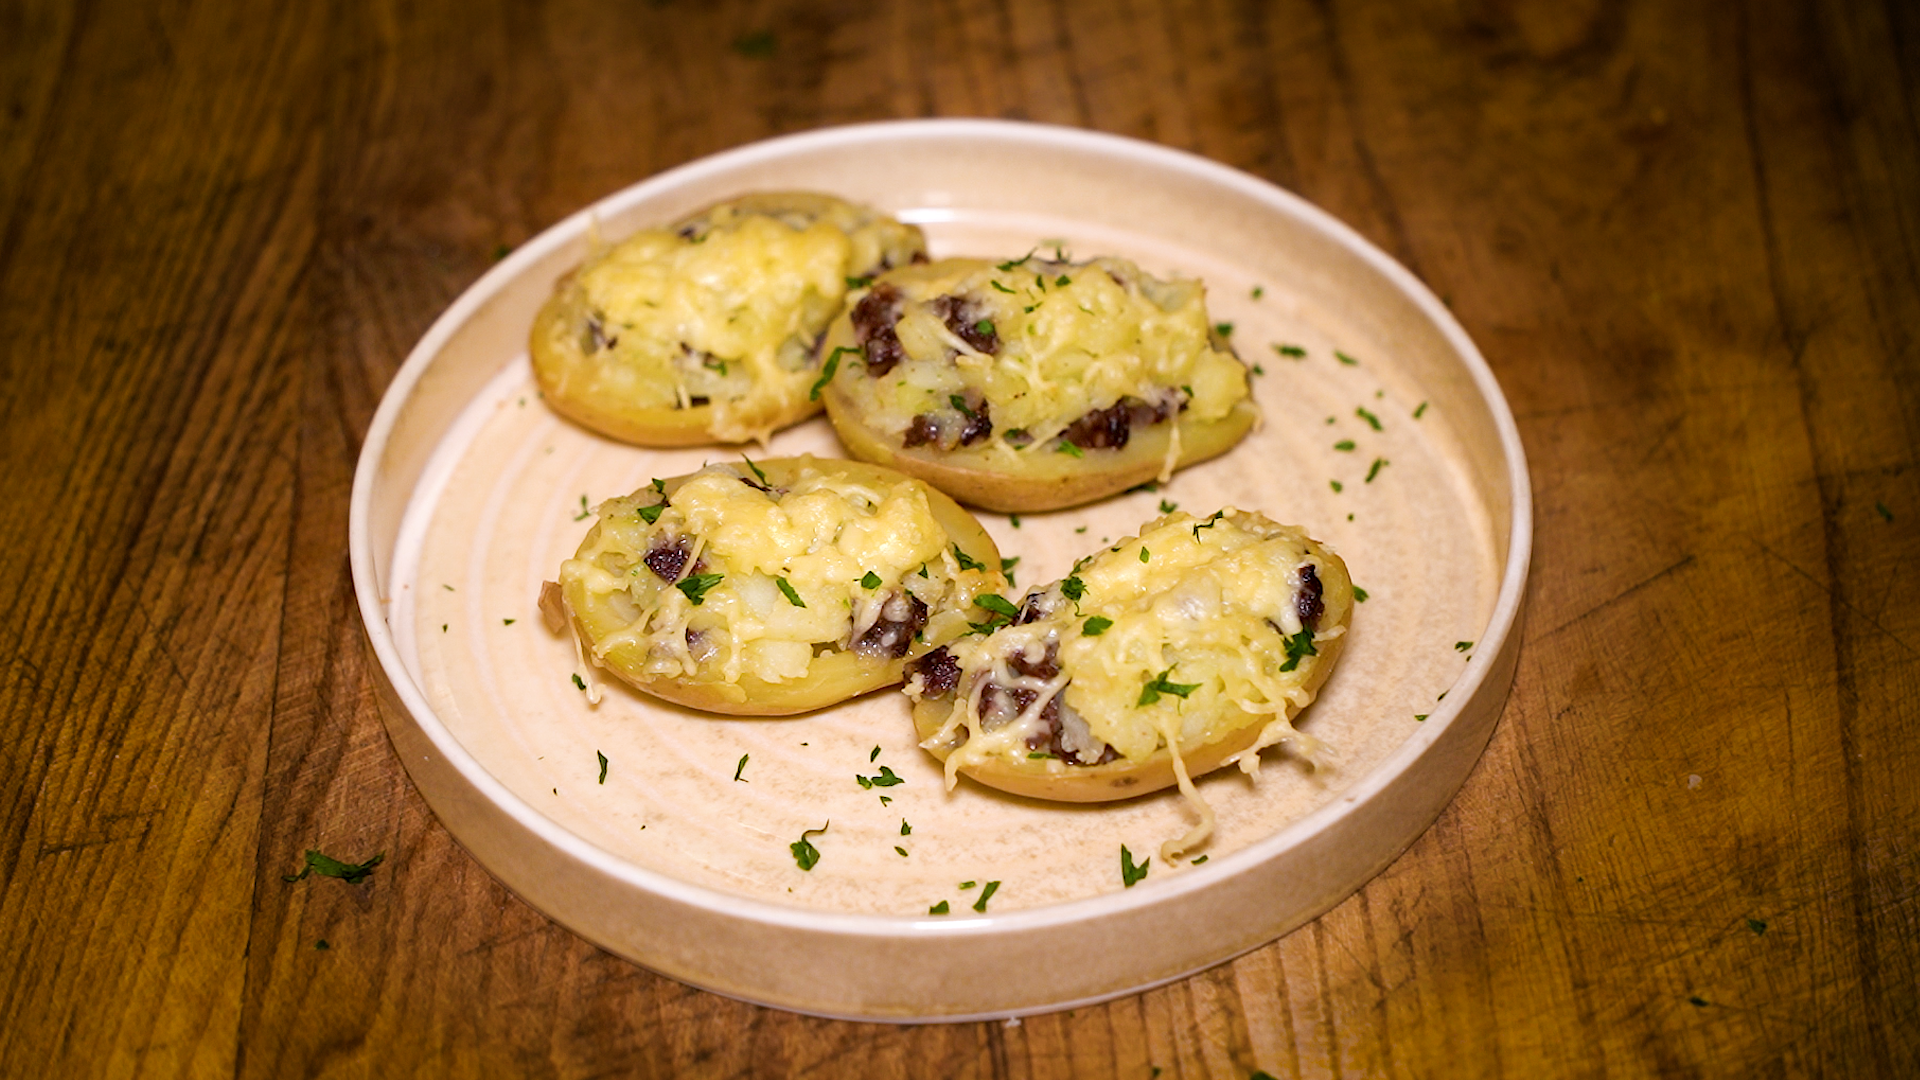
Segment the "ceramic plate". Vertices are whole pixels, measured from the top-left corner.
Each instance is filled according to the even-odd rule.
[[[558,224],[499,264],[439,319],[406,362],[378,411],[355,476],[351,541],[355,581],[391,738],[420,790],[458,840],[510,889],[583,936],[664,974],[735,997],[817,1014],[899,1021],[1011,1016],[1097,1000],[1174,979],[1270,941],[1327,909],[1376,874],[1436,817],[1484,747],[1510,686],[1531,533],[1527,480],[1514,423],[1482,358],[1442,305],[1402,268],[1327,215],[1260,180],[1167,148],[1075,130],[991,121],[921,121],[832,129],[760,143],[684,166],[623,191]],[[937,763],[916,747],[904,697],[891,690],[797,719],[720,719],[665,705],[604,678],[585,692],[574,642],[545,628],[534,601],[591,524],[590,505],[739,450],[645,450],[608,441],[559,418],[542,404],[524,353],[532,314],[597,235],[611,240],[746,191],[816,189],[878,206],[924,228],[935,255],[1123,254],[1155,273],[1202,278],[1212,314],[1250,365],[1265,423],[1239,447],[1154,489],[1043,515],[980,514],[1024,585],[1045,582],[1174,505],[1201,516],[1230,505],[1302,526],[1340,552],[1364,592],[1340,668],[1297,725],[1328,747],[1315,766],[1275,750],[1253,776],[1229,768],[1200,783],[1219,820],[1204,861],[1152,864],[1131,887],[1122,880],[1122,846],[1136,863],[1191,825],[1193,809],[1174,792],[1098,806],[1056,806],[1002,795],[964,780],[948,791]],[[824,418],[781,433],[752,455],[843,454]],[[803,870],[791,847],[805,835],[820,859]],[[884,766],[900,783],[873,787]]]

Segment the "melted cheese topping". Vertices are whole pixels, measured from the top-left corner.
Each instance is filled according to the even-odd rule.
[[[1162,517],[1133,537],[1078,565],[1072,577],[1029,593],[1026,601],[1046,613],[1033,621],[962,639],[947,647],[962,671],[952,715],[926,746],[954,746],[946,760],[950,786],[960,770],[997,761],[1030,764],[1035,746],[1046,746],[1052,736],[1043,713],[1056,695],[1062,742],[1088,761],[1110,746],[1122,759],[1139,764],[1161,751],[1169,752],[1179,786],[1200,813],[1201,824],[1167,852],[1191,849],[1211,831],[1212,814],[1187,777],[1184,757],[1259,723],[1263,730],[1237,760],[1247,772],[1256,771],[1261,748],[1290,741],[1311,761],[1320,744],[1292,729],[1289,718],[1312,701],[1320,659],[1301,647],[1344,635],[1345,626],[1322,624],[1307,634],[1297,607],[1305,565],[1313,565],[1324,587],[1347,589],[1345,569],[1328,570],[1335,557],[1296,528],[1281,526],[1258,514],[1229,509],[1202,521],[1180,511]],[[982,709],[992,687],[1033,692],[1033,698],[1012,719]],[[1069,773],[1076,767],[1054,757],[1043,764],[1051,772]],[[1042,678],[1016,669],[1046,671],[1050,652],[1057,671]]]
[[[722,441],[762,440],[804,406],[818,366],[815,344],[846,296],[848,278],[906,260],[923,247],[918,231],[843,201],[820,196],[749,196],[668,228],[644,230],[592,258],[549,302],[569,309],[548,344],[554,394],[615,399],[627,408],[681,409],[710,405],[709,433]]]
[[[906,299],[896,331],[907,358],[883,376],[842,380],[875,413],[870,425],[899,439],[916,415],[961,420],[953,397],[986,402],[996,437],[987,445],[998,456],[1059,451],[1059,436],[1077,419],[1125,400],[1156,406],[1200,420],[1220,420],[1249,395],[1246,367],[1213,333],[1199,281],[1159,281],[1125,259],[1105,257],[1081,263],[1050,262],[1030,257],[1013,264],[956,258],[896,272],[886,277]],[[964,300],[971,324],[990,323],[998,344],[992,355],[979,350],[949,324],[935,301],[947,296]]]
[[[885,604],[905,591],[925,603],[931,614],[923,636],[936,642],[966,628],[961,614],[978,591],[990,591],[1000,579],[981,568],[962,569],[947,533],[932,514],[923,485],[906,479],[891,485],[864,484],[807,467],[788,489],[762,490],[741,470],[726,464],[698,472],[669,494],[651,486],[597,507],[598,523],[574,558],[561,564],[561,588],[581,588],[619,614],[625,625],[594,636],[589,645],[596,661],[623,644],[639,645],[641,677],[691,677],[736,683],[744,672],[771,684],[805,678],[817,651],[843,650],[881,618]],[[646,561],[650,552],[685,551],[669,582]]]

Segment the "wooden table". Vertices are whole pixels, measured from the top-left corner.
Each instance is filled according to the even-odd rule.
[[[0,446],[0,709],[0,1075],[1166,1076],[1911,1075],[1920,1065],[1920,559],[1920,9],[1898,4],[1241,2],[997,3],[298,4],[17,0],[0,10]],[[1513,698],[1482,762],[1440,821],[1380,877],[1313,924],[1246,957],[1162,989],[1024,1022],[901,1027],[823,1021],[740,1004],[663,979],[586,944],[505,892],[452,841],[409,784],[375,712],[347,570],[347,497],[356,454],[384,385],[427,324],[499,256],[576,208],[661,169],[748,141],[825,124],[911,116],[999,116],[1084,126],[1190,149],[1288,187],[1354,225],[1448,299],[1509,393],[1532,462],[1538,533],[1524,650]],[[308,848],[387,858],[366,883],[282,882]]]

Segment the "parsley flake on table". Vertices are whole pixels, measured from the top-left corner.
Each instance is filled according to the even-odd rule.
[[[283,882],[290,883],[299,881],[314,873],[343,880],[350,884],[358,884],[370,876],[374,868],[384,861],[384,853],[378,853],[361,863],[350,863],[334,859],[316,850],[307,850],[304,857],[305,867],[297,874],[283,875]]]
[[[1429,406],[1429,402],[1423,400],[1412,413],[1412,417],[1417,420],[1421,418]]]
[[[810,871],[820,860],[821,854],[815,845],[809,840],[811,836],[825,833],[830,825],[830,820],[820,827],[803,831],[800,838],[788,846],[797,864],[802,871]]]
[[[1151,861],[1151,856],[1137,865],[1133,862],[1130,850],[1122,843],[1120,852],[1121,864],[1121,871],[1124,887],[1130,888],[1140,881],[1146,878]]]
[[[1364,407],[1356,407],[1355,415],[1366,422],[1377,432],[1384,430],[1380,421],[1376,415]]]
[[[1364,482],[1371,483],[1376,477],[1382,468],[1389,464],[1389,460],[1382,458],[1375,458],[1370,467]]]
[[[1290,359],[1300,359],[1306,357],[1306,349],[1300,345],[1274,343],[1272,347],[1277,354]]]
[[[1333,448],[1338,451],[1349,452],[1355,450],[1357,444],[1352,440],[1341,440],[1334,444]]]
[[[1359,364],[1359,360],[1344,352],[1339,350],[1335,350],[1334,355],[1343,365],[1356,366]]]

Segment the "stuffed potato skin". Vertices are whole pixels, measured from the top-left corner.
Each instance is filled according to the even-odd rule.
[[[562,280],[535,318],[529,342],[533,371],[549,405],[589,429],[641,446],[679,446],[759,440],[820,410],[809,391],[818,377],[820,336],[844,300],[850,282],[925,257],[925,240],[918,229],[842,199],[808,192],[753,193],[713,206],[664,228],[646,229],[594,255]]]
[[[1278,525],[1261,515],[1228,509],[1203,520],[1176,512],[1078,565],[1069,578],[1028,591],[1015,614],[989,635],[962,639],[911,664],[906,685],[922,746],[956,773],[1012,794],[1063,802],[1106,802],[1161,790],[1238,758],[1249,768],[1262,748],[1287,740],[1312,745],[1289,721],[1317,695],[1341,653],[1353,610],[1353,587],[1342,559],[1295,528]]]
[[[906,662],[966,631],[974,596],[1005,588],[997,548],[978,522],[949,498],[917,481],[871,464],[806,457],[715,465],[605,502],[575,557],[562,564],[558,580],[564,607],[586,657],[645,693],[692,708],[731,715],[785,715],[818,709],[899,682]]]
[[[977,259],[948,259],[893,270],[854,293],[822,343],[830,375],[823,394],[830,420],[851,454],[924,479],[966,503],[1001,511],[1041,511],[1086,503],[1225,452],[1244,437],[1258,419],[1245,367],[1210,323],[1199,282],[1155,279],[1127,260],[1104,257],[1074,264],[1031,257],[997,264]]]

